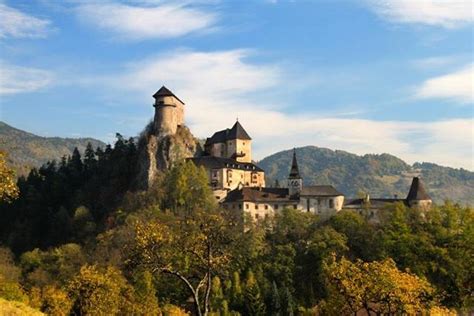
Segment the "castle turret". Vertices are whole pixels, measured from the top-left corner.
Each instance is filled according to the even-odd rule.
[[[288,179],[288,183],[289,195],[292,196],[297,196],[301,193],[302,187],[302,179],[299,173],[299,170],[296,157],[296,151],[294,148],[293,153],[292,164],[289,175]]]
[[[211,137],[206,139],[205,150],[209,155],[217,157],[230,158],[239,162],[252,163],[251,146],[251,138],[239,122],[237,121],[232,128],[223,130],[217,132]]]
[[[161,135],[175,134],[178,127],[184,125],[184,103],[177,97],[168,89],[164,85],[152,96],[156,99],[154,105],[155,109],[154,124],[155,132]]]
[[[429,209],[432,203],[431,197],[428,195],[421,180],[417,177],[414,177],[408,194],[406,199],[407,203],[410,207],[415,206],[419,207],[423,209]]]

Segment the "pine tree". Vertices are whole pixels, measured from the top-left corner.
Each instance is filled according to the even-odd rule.
[[[247,275],[245,286],[244,297],[244,306],[245,314],[251,316],[258,316],[262,315],[262,316],[266,314],[266,308],[262,296],[260,289],[252,272],[253,271],[249,271]]]
[[[294,315],[294,304],[292,295],[288,287],[285,287],[283,293],[283,306],[282,310],[285,311],[285,315],[292,316]]]
[[[281,315],[281,304],[280,295],[276,284],[274,280],[272,285],[271,302],[271,313],[272,315],[277,316]]]

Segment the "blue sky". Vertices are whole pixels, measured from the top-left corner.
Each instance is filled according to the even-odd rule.
[[[305,145],[311,145],[349,151],[359,154],[389,152],[409,162],[426,161],[473,170],[474,125],[473,118],[474,93],[473,64],[473,3],[469,1],[420,0],[260,1],[70,0],[0,0],[0,119],[14,126],[44,136],[93,137],[112,142],[116,132],[129,136],[137,135],[153,116],[152,94],[164,84],[186,103],[186,121],[195,136],[205,137],[220,129],[231,126],[237,117],[254,139],[254,158],[259,159],[277,151]]]

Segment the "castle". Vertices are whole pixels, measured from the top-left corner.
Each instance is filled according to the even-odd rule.
[[[203,152],[194,157],[188,157],[198,166],[202,166],[206,170],[210,185],[216,199],[225,209],[237,211],[248,214],[255,220],[266,218],[273,215],[283,208],[291,208],[306,212],[311,212],[325,218],[329,217],[344,209],[352,210],[360,213],[367,212],[369,217],[376,218],[377,212],[389,203],[402,202],[409,206],[416,206],[423,209],[428,209],[432,202],[419,178],[413,178],[407,198],[401,199],[370,198],[369,195],[361,199],[345,199],[344,195],[331,185],[319,185],[305,186],[300,174],[297,159],[296,150],[293,150],[292,162],[286,184],[282,187],[265,187],[265,172],[252,161],[252,140],[238,120],[231,128],[224,129],[215,133],[205,141]],[[164,86],[153,95],[155,102],[154,130],[161,135],[174,135],[184,123],[184,103]]]

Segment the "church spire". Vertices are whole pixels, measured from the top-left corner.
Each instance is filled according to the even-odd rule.
[[[292,165],[290,170],[289,179],[301,179],[301,177],[299,173],[299,170],[296,155],[296,150],[294,147],[293,152]]]

